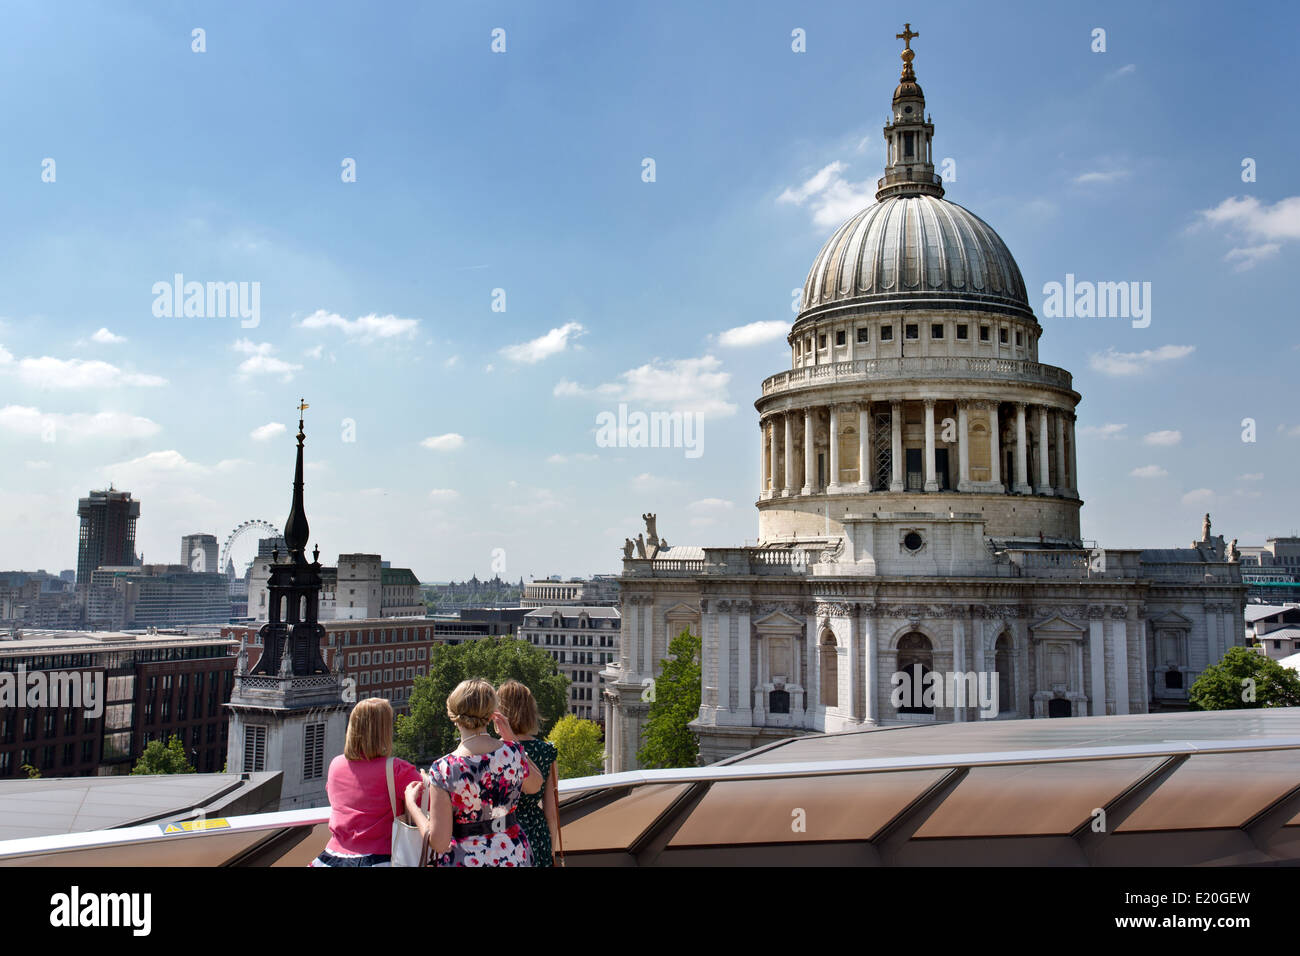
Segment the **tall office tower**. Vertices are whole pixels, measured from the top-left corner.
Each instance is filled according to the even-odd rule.
[[[203,573],[219,573],[219,549],[216,537],[212,534],[196,533],[181,537],[181,563],[187,566],[192,572]]]
[[[140,502],[132,499],[131,493],[116,490],[111,487],[106,491],[91,491],[88,497],[79,499],[78,514],[81,520],[79,539],[76,583],[78,591],[84,594],[90,586],[92,572],[100,566],[126,566],[136,564],[135,545],[136,522],[140,512]]]

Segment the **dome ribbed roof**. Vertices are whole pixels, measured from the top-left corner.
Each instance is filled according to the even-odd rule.
[[[964,207],[932,195],[892,196],[859,212],[836,230],[818,254],[804,285],[799,321],[809,314],[840,306],[860,305],[867,311],[907,308],[957,308],[979,306],[1032,315],[1020,270],[1004,242],[991,227]]]

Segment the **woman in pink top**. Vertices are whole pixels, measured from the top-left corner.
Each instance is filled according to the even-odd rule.
[[[351,713],[343,753],[332,760],[327,777],[327,792],[331,807],[329,822],[332,838],[312,866],[350,867],[390,865],[392,822],[403,809],[402,797],[409,783],[420,783],[421,777],[417,768],[404,760],[392,758],[394,780],[391,800],[387,768],[392,751],[393,713],[390,702],[382,698],[369,698],[359,702]]]

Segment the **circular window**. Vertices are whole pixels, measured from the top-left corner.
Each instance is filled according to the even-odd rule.
[[[906,549],[913,552],[920,550],[924,543],[921,535],[918,532],[912,531],[906,534],[903,539],[903,544]]]
[[[904,107],[904,112],[910,115],[913,111],[913,107],[909,105]]]

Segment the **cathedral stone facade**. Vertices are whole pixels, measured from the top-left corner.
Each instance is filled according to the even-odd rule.
[[[913,70],[909,28],[889,124],[884,128],[889,160],[873,203],[835,231],[812,264],[791,333],[791,368],[765,379],[757,403],[760,431],[759,544],[740,548],[666,547],[648,514],[646,547],[625,547],[621,592],[623,630],[619,658],[604,670],[608,771],[634,770],[654,680],[673,636],[688,628],[703,639],[701,707],[692,727],[700,736],[700,762],[708,763],[781,737],[910,722],[1127,714],[1185,706],[1190,683],[1243,637],[1245,593],[1234,549],[1204,523],[1200,540],[1187,549],[1106,550],[1081,540],[1075,433],[1077,394],[1068,371],[1038,362],[1039,325],[1017,264],[998,234],[973,213],[945,199],[931,150],[934,129]]]

